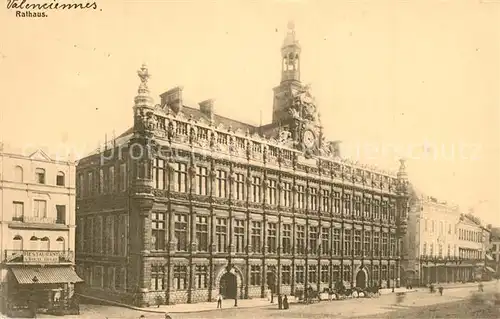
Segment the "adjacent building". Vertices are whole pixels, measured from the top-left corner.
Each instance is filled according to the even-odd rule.
[[[491,271],[485,267],[486,247],[489,241],[489,231],[481,225],[480,220],[471,214],[463,214],[458,206],[417,192],[412,190],[410,209],[408,220],[408,230],[403,241],[403,263],[405,279],[415,285],[424,285],[432,283],[458,282],[480,280],[484,271]]]
[[[273,123],[257,127],[216,114],[213,99],[200,102],[198,107],[186,104],[182,87],[174,88],[160,95],[160,103],[155,105],[148,89],[149,71],[144,65],[138,72],[141,83],[134,103],[134,126],[94,154],[80,160],[77,169],[77,266],[86,283],[84,294],[141,305],[164,303],[192,303],[212,300],[219,292],[227,298],[262,297],[268,289],[276,293],[297,294],[306,289],[321,290],[342,285],[364,287],[374,285],[399,286],[401,249],[400,239],[406,230],[407,178],[403,161],[398,174],[385,172],[339,159],[338,144],[325,141],[317,106],[307,87],[300,82],[301,49],[291,24],[281,50],[282,64],[281,84],[274,88]]]
[[[488,246],[489,255],[491,256],[491,260],[487,260],[487,263],[489,267],[495,270],[495,276],[500,279],[500,228],[496,227],[492,227],[490,231],[491,231],[489,247]]]
[[[63,312],[69,308],[74,291],[74,284],[82,281],[74,270],[75,210],[75,163],[53,160],[40,149],[29,156],[11,153],[6,150],[0,150],[0,201],[1,233],[0,250],[1,262],[0,267],[1,281],[2,311],[11,313],[15,317],[20,316],[29,303],[39,308],[54,312]]]

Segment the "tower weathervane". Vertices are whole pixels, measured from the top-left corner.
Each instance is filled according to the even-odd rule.
[[[151,75],[149,74],[148,69],[146,64],[143,64],[139,70],[137,72],[142,84],[147,84],[147,82]]]

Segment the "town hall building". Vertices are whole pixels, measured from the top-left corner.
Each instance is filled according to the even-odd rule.
[[[403,160],[398,174],[380,171],[341,159],[337,142],[326,142],[317,106],[307,87],[300,80],[301,47],[296,38],[294,27],[291,23],[281,49],[282,65],[281,82],[274,90],[272,123],[257,127],[216,114],[213,100],[205,100],[197,107],[185,104],[183,87],[176,87],[160,95],[159,104],[154,103],[148,88],[149,73],[145,65],[137,72],[141,81],[133,110],[134,125],[103,148],[81,160],[77,167],[77,215],[76,256],[77,270],[85,281],[82,294],[138,305],[209,302],[220,293],[226,298],[263,297],[267,290],[289,295],[308,288],[318,291],[336,287],[341,281],[346,287],[399,286],[401,238],[406,231],[408,181]]]

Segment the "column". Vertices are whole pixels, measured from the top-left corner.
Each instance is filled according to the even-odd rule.
[[[192,210],[192,206],[191,209],[191,214],[189,219],[190,223],[190,234],[191,248],[191,252],[194,253],[197,251],[197,244],[196,229],[197,215],[196,211]]]
[[[149,214],[150,210],[149,206],[148,208],[141,208],[140,215],[140,220],[142,224],[143,233],[142,234],[142,242],[141,253],[149,253],[150,249],[151,239],[151,220]]]
[[[169,224],[170,242],[169,241],[170,249],[170,254],[171,254],[175,253],[176,249],[177,240],[175,236],[175,212],[172,210],[170,210],[169,215]]]

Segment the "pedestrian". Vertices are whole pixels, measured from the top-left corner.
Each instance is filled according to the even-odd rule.
[[[287,295],[284,295],[283,302],[282,300],[283,304],[283,309],[289,309],[289,305]]]
[[[283,302],[281,294],[279,294],[277,295],[278,301],[278,307],[281,311],[282,307],[282,300]]]
[[[145,315],[142,315],[138,318],[142,319],[145,319]]]
[[[479,292],[483,292],[484,291],[483,287],[484,288],[482,281],[481,283],[480,281],[479,286]]]
[[[445,289],[441,286],[439,286],[438,289],[441,296],[443,295],[443,290]]]
[[[220,308],[222,308],[222,296],[220,293],[217,297],[217,309]]]

